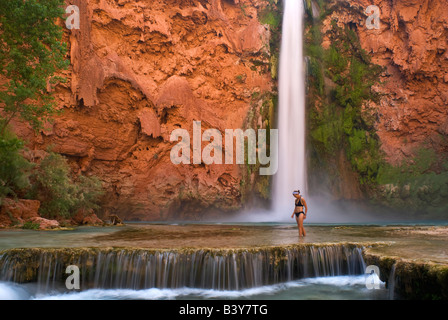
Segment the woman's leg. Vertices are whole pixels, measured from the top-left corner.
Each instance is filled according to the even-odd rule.
[[[299,225],[299,235],[306,236],[306,234],[303,224],[304,218],[304,214],[300,214],[298,219]]]
[[[301,229],[299,217],[296,215],[296,220],[299,232],[299,236],[301,233]]]

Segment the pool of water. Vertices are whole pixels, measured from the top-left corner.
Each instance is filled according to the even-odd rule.
[[[96,236],[111,234],[123,229],[119,227],[79,227],[72,230],[39,231],[32,230],[10,229],[0,230],[0,250],[18,248],[52,248],[71,247],[102,246],[102,244],[95,241]]]
[[[110,290],[100,289],[95,289],[71,293],[67,293],[55,291],[41,294],[34,284],[23,285],[8,283],[0,283],[0,299],[19,300],[211,300],[215,299],[222,300],[328,300],[336,299],[341,300],[383,300],[391,298],[389,291],[382,282],[379,289],[367,289],[365,275],[358,276],[346,276],[311,278],[288,282],[274,285],[234,291],[224,291],[190,288],[168,289],[158,289],[154,288],[143,290],[115,289]]]
[[[114,247],[173,249],[186,247],[199,248],[242,248],[289,245],[300,243],[341,243],[345,242],[368,243],[383,243],[384,245],[373,248],[373,251],[414,260],[434,261],[440,263],[448,263],[448,227],[445,223],[432,224],[422,223],[418,224],[366,225],[307,224],[305,227],[307,231],[307,237],[299,237],[296,225],[284,223],[179,223],[133,223],[120,227],[82,227],[71,230],[42,232],[30,230],[0,230],[0,250],[16,248],[33,248]]]
[[[61,248],[94,247],[104,248],[115,247],[164,249],[195,248],[249,248],[290,245],[301,243],[336,243],[381,244],[368,250],[391,256],[396,256],[417,261],[431,261],[444,264],[448,264],[448,226],[444,223],[347,224],[306,224],[307,237],[298,237],[297,225],[290,223],[273,223],[269,222],[255,223],[178,223],[132,223],[119,227],[82,227],[71,230],[47,231],[43,232],[27,230],[0,230],[0,250],[16,248]],[[343,276],[302,279],[278,284],[233,291],[224,291],[193,288],[163,289],[153,288],[142,290],[114,289],[95,289],[69,293],[64,289],[48,292],[40,292],[35,284],[22,285],[10,283],[0,283],[0,299],[16,299],[25,300],[36,299],[129,300],[200,300],[204,299],[261,300],[327,300],[334,299],[343,300],[386,299],[393,298],[383,282],[379,290],[369,290],[366,286],[366,279],[364,275]]]

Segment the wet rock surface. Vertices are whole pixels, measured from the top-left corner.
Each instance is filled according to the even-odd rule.
[[[384,226],[336,225],[332,226],[312,225],[306,226],[307,236],[303,238],[298,236],[297,226],[288,224],[195,224],[189,223],[167,224],[144,224],[136,223],[123,226],[105,227],[80,227],[69,231],[36,232],[25,230],[6,230],[0,231],[0,249],[44,247],[50,248],[79,247],[120,247],[145,248],[149,249],[210,248],[220,249],[253,248],[271,246],[285,246],[299,244],[320,244],[353,243],[365,244],[366,248],[375,243],[373,248],[368,248],[369,252],[418,261],[448,264],[448,227],[443,225],[435,226]]]

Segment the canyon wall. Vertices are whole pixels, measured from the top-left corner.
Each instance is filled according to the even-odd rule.
[[[327,150],[325,155],[318,151],[313,154],[312,162],[326,161],[327,176],[320,174],[314,182],[315,189],[320,189],[322,185],[326,185],[335,199],[374,199],[375,203],[414,212],[421,217],[426,213],[435,212],[443,213],[447,205],[445,200],[448,189],[448,130],[448,14],[445,9],[446,2],[434,0],[335,0],[326,2],[309,0],[308,14],[314,17],[308,21],[309,35],[313,33],[312,25],[319,24],[320,45],[325,51],[323,61],[323,93],[317,94],[311,92],[309,111],[324,118],[321,111],[325,109],[333,115],[322,122],[319,130],[326,130],[327,138],[335,132],[345,138],[333,141],[344,142],[334,148],[337,152]],[[373,79],[370,96],[364,95],[364,100],[359,107],[354,107],[353,100],[359,93],[363,94],[362,82],[370,84],[369,73],[364,72],[371,66],[380,66],[382,71]],[[373,26],[374,11],[366,12],[367,7],[374,5],[378,8],[379,28]],[[330,50],[336,41],[341,41],[340,47],[351,48],[344,52]],[[353,99],[336,107],[330,105],[340,103],[338,95],[345,95]],[[347,63],[344,71],[340,73],[329,71],[329,67],[339,67]],[[359,114],[356,124],[348,115]],[[353,80],[358,74],[363,74],[363,80]],[[339,130],[328,129],[333,124],[337,125]],[[353,92],[352,96],[346,92],[347,88]],[[316,130],[313,137],[315,143],[317,134]]]
[[[80,10],[80,29],[65,30],[65,39],[68,44],[68,58],[72,64],[64,75],[68,81],[55,87],[53,94],[62,113],[37,136],[25,125],[15,122],[15,131],[29,142],[29,157],[35,159],[43,156],[48,148],[67,157],[75,174],[94,175],[101,179],[107,192],[103,200],[104,215],[115,213],[126,219],[139,220],[155,220],[171,218],[199,219],[204,211],[218,213],[237,210],[243,206],[241,185],[243,165],[173,165],[170,159],[171,148],[178,143],[169,141],[172,131],[179,128],[188,130],[193,141],[193,121],[202,121],[202,131],[209,129],[238,129],[244,127],[248,112],[252,110],[262,126],[261,116],[257,114],[264,93],[276,90],[270,66],[270,26],[259,21],[259,13],[270,3],[266,1],[190,0],[148,0],[144,1],[70,0],[65,4],[78,6]]]
[[[16,121],[14,127],[19,136],[28,140],[28,158],[39,159],[50,149],[67,157],[75,174],[94,175],[101,179],[107,192],[102,201],[103,215],[114,213],[130,220],[191,219],[227,214],[245,207],[252,192],[269,195],[269,180],[257,185],[257,174],[245,165],[173,165],[170,159],[171,148],[177,143],[169,141],[171,132],[179,128],[188,130],[192,138],[193,121],[202,121],[202,131],[211,128],[221,130],[251,127],[266,128],[275,126],[276,64],[278,60],[272,47],[272,40],[278,37],[278,22],[269,10],[281,10],[281,0],[146,0],[142,1],[72,0],[66,2],[80,7],[80,28],[65,31],[70,67],[64,74],[68,81],[52,89],[58,105],[63,112],[37,136],[25,125]],[[370,110],[386,161],[396,165],[413,156],[419,147],[433,148],[440,155],[448,153],[448,14],[444,7],[444,0],[334,0],[324,4],[332,12],[323,20],[324,47],[329,45],[325,33],[332,20],[355,31],[361,46],[376,63],[386,68],[374,89],[380,96],[380,100],[367,102],[363,108]],[[334,191],[337,197],[356,199],[363,197],[356,175],[341,152],[339,166],[345,178]],[[366,28],[365,7],[376,4],[380,9],[380,30]],[[319,11],[318,1],[305,1],[314,11]],[[272,25],[277,25],[276,35]]]
[[[335,10],[328,18],[337,20],[338,24],[351,25],[356,29],[362,47],[372,58],[372,62],[385,67],[385,71],[380,80],[381,84],[374,89],[382,95],[379,103],[365,106],[376,110],[377,120],[377,133],[381,141],[382,149],[386,155],[388,162],[396,164],[415,155],[415,150],[423,145],[432,148],[438,152],[447,152],[448,118],[448,16],[445,0],[395,0],[389,1],[379,0],[333,1]],[[380,29],[367,29],[365,9],[372,4],[379,7]]]

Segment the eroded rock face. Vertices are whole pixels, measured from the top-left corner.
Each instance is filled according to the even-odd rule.
[[[379,104],[371,106],[377,115],[377,132],[388,161],[398,165],[402,160],[412,157],[419,147],[433,148],[437,152],[447,151],[448,101],[448,12],[446,8],[446,1],[412,0],[397,0],[393,1],[377,0],[345,0],[333,2],[335,10],[327,20],[336,19],[340,25],[351,25],[359,34],[361,46],[370,54],[374,63],[384,66],[386,70],[381,80],[384,84],[375,89],[383,95]],[[377,5],[380,10],[380,29],[367,29],[366,24],[366,17],[364,10],[371,5]]]
[[[21,200],[23,199],[15,200],[6,198],[2,200],[0,208],[0,227],[8,227],[14,224],[21,224],[32,219],[40,217],[38,211],[40,207],[40,202],[35,200]]]
[[[30,150],[44,150],[51,145],[53,151],[67,156],[75,172],[79,174],[96,175],[102,180],[107,190],[102,206],[108,214],[116,213],[125,220],[154,220],[170,218],[199,218],[204,211],[209,209],[232,210],[241,207],[241,167],[236,165],[172,165],[169,152],[176,143],[170,141],[170,133],[179,127],[192,133],[193,120],[202,121],[202,130],[213,128],[220,130],[242,128],[250,106],[252,94],[270,91],[275,84],[265,63],[269,64],[269,27],[259,22],[257,12],[267,1],[198,0],[194,1],[175,0],[117,1],[73,0],[69,3],[80,7],[80,30],[66,30],[65,38],[69,45],[70,68],[65,75],[69,81],[53,89],[58,105],[64,111],[53,124],[36,137],[26,126],[15,123],[18,134],[30,141]]]
[[[40,202],[36,200],[16,199],[4,198],[0,207],[0,228],[7,228],[19,226],[22,226],[26,223],[31,223],[36,225],[41,230],[48,230],[53,229],[61,227],[60,226],[58,221],[42,218],[39,214]]]
[[[202,121],[202,130],[213,128],[220,130],[241,128],[249,111],[253,94],[272,91],[275,84],[266,65],[269,61],[269,28],[259,22],[258,11],[266,4],[267,0],[152,0],[138,1],[72,0],[80,9],[80,30],[66,31],[71,66],[66,75],[69,82],[54,89],[58,105],[64,111],[49,128],[36,137],[25,125],[15,122],[17,134],[29,140],[32,152],[37,153],[51,145],[55,151],[68,157],[75,173],[100,176],[107,191],[103,203],[106,214],[117,214],[124,219],[151,220],[174,218],[196,219],[217,209],[223,211],[241,208],[242,167],[234,165],[172,165],[169,152],[175,143],[169,141],[171,132],[178,128],[187,129],[192,136],[192,121]],[[385,67],[384,84],[376,89],[383,94],[379,104],[365,106],[374,110],[378,134],[388,161],[396,164],[412,155],[415,149],[425,144],[437,150],[448,152],[446,140],[448,133],[448,15],[445,0],[341,0],[335,1],[335,11],[329,18],[337,17],[339,24],[353,25],[359,34],[361,45],[372,57],[373,61]],[[377,5],[381,11],[381,30],[370,30],[365,27],[366,16],[363,10],[370,5]]]
[[[102,226],[106,224],[100,219],[97,216],[93,211],[94,210],[84,210],[80,209],[71,219],[71,223],[75,225],[81,225],[98,226]]]

